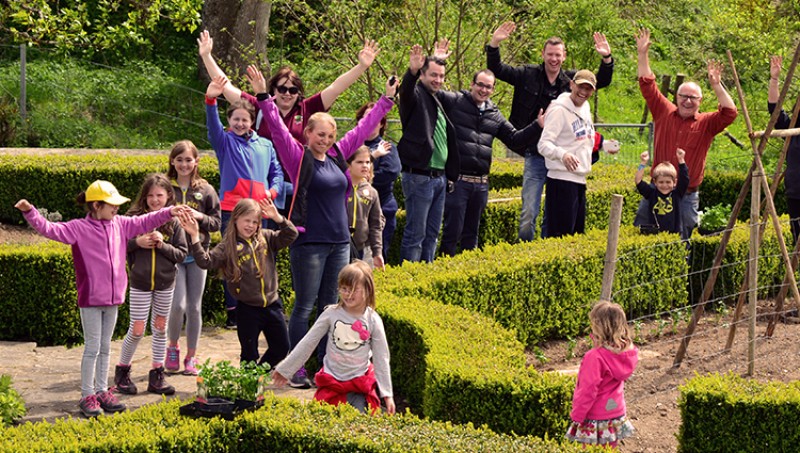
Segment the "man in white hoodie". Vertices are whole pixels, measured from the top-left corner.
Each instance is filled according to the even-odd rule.
[[[547,237],[557,237],[584,232],[586,204],[586,176],[590,171],[592,163],[592,152],[595,142],[595,134],[588,100],[594,93],[597,82],[594,74],[587,70],[579,70],[570,83],[570,92],[563,93],[551,103],[545,115],[543,132],[538,145],[539,152],[545,159],[547,174],[545,204]]]

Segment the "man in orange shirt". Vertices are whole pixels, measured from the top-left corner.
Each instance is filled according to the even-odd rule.
[[[695,82],[686,82],[679,86],[677,92],[677,106],[669,101],[658,89],[655,82],[655,76],[650,67],[648,52],[651,43],[649,30],[641,29],[636,34],[638,58],[638,74],[640,89],[650,111],[655,125],[654,150],[652,168],[663,161],[669,161],[677,168],[676,150],[681,147],[686,153],[685,158],[689,171],[690,179],[688,191],[681,202],[681,210],[683,229],[681,235],[683,239],[688,239],[698,222],[699,194],[698,189],[703,179],[707,153],[714,138],[736,119],[738,112],[733,100],[721,83],[722,64],[710,59],[708,63],[708,75],[709,83],[718,100],[718,107],[716,112],[698,113],[702,97],[702,89]],[[640,225],[646,222],[647,202],[640,203],[634,225]]]

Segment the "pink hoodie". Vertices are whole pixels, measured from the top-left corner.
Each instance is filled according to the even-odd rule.
[[[159,227],[171,218],[170,207],[165,207],[158,211],[135,217],[115,215],[113,220],[99,220],[88,215],[84,218],[63,222],[49,222],[34,208],[23,214],[29,224],[41,234],[49,239],[72,245],[73,263],[75,268],[79,307],[109,306],[122,304],[125,300],[128,279],[126,269],[126,246],[129,239]]]
[[[592,349],[586,353],[581,363],[575,391],[573,397],[573,408],[571,414],[572,421],[581,423],[588,419],[595,420],[610,420],[626,414],[626,406],[624,398],[624,383],[632,374],[638,362],[638,349],[634,348],[620,353],[615,353],[602,347]]]

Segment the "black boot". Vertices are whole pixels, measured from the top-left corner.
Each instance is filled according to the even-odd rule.
[[[151,393],[166,395],[171,395],[175,393],[175,388],[166,382],[164,372],[164,368],[162,365],[161,367],[149,370],[149,381],[147,391]]]
[[[130,378],[131,366],[116,365],[114,381],[116,391],[119,393],[131,395],[136,395],[138,391],[136,385],[132,382]]]
[[[237,321],[236,310],[235,308],[226,311],[227,317],[225,327],[228,329],[233,329],[233,330],[237,329]]]

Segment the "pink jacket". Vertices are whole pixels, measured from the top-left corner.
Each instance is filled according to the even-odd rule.
[[[124,303],[128,281],[126,269],[126,246],[129,239],[152,230],[167,222],[171,218],[170,208],[166,207],[158,211],[140,216],[131,217],[119,215],[114,216],[113,220],[97,220],[88,215],[84,218],[54,223],[47,220],[34,208],[23,215],[31,226],[44,236],[53,240],[71,245],[76,276],[76,283],[79,307],[107,306],[118,305]]]
[[[581,363],[576,387],[573,397],[573,408],[571,414],[572,421],[581,423],[588,419],[595,420],[610,420],[626,414],[626,406],[624,398],[624,383],[632,374],[638,362],[638,349],[634,348],[620,353],[616,353],[602,347],[592,349],[586,353]]]

